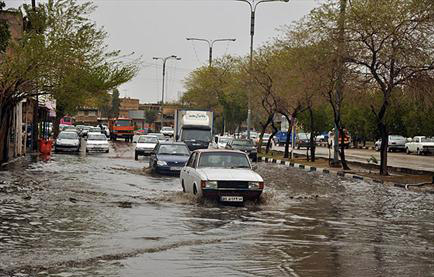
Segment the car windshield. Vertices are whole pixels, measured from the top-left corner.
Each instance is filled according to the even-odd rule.
[[[406,139],[402,136],[395,136],[391,135],[393,136],[389,136],[389,140],[404,140]]]
[[[58,137],[60,139],[78,139],[78,137],[77,133],[71,132],[61,132]]]
[[[130,126],[131,124],[130,125],[130,120],[116,120],[114,124],[116,126],[122,126],[120,127]]]
[[[196,130],[186,129],[182,131],[182,136],[181,140],[192,140],[205,141],[207,142],[211,140],[211,132],[208,130]]]
[[[173,131],[173,128],[169,127],[163,127],[162,130],[165,131]]]
[[[188,150],[187,146],[183,145],[179,145],[173,144],[174,145],[167,144],[169,145],[164,144],[159,147],[157,154],[162,155],[176,155],[189,156],[190,154],[189,150]]]
[[[90,127],[89,132],[101,132],[101,130],[98,126],[98,128],[91,128]]]
[[[253,146],[253,144],[252,140],[234,140],[232,143],[233,146]]]
[[[103,134],[99,135],[95,134],[96,135],[90,135],[88,136],[88,140],[92,140],[96,141],[101,140],[106,141],[107,139],[108,138],[104,135]]]
[[[300,140],[301,139],[309,139],[310,135],[309,137],[308,134],[304,133],[299,133],[298,135]]]
[[[434,138],[423,138],[422,137],[421,142],[434,142]]]
[[[139,136],[138,143],[157,143],[158,141],[157,137],[145,136],[141,136],[140,138]]]
[[[199,168],[203,167],[222,168],[250,168],[250,164],[246,155],[241,153],[223,152],[210,152],[206,153],[202,153],[200,157],[198,166]]]
[[[163,134],[159,133],[153,133],[149,134],[149,135],[157,137],[159,140],[164,139],[165,139],[165,136]]]
[[[271,135],[269,134],[264,134],[263,137],[263,139],[269,139]]]

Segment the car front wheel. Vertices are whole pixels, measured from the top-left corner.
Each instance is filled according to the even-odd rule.
[[[139,157],[138,153],[135,153],[135,160],[138,160],[138,155]]]
[[[410,153],[409,149],[407,147],[405,151],[408,156]]]
[[[193,189],[193,194],[196,195],[197,195],[197,189],[196,184],[194,184]]]

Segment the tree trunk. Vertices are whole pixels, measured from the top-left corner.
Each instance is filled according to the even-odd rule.
[[[388,141],[388,134],[386,126],[383,122],[379,121],[378,126],[378,130],[379,128],[381,138],[380,157],[380,175],[386,176],[390,174],[388,172],[387,161]]]
[[[314,162],[315,162],[315,149],[316,147],[314,139],[314,117],[312,107],[309,107],[308,110],[309,110],[310,124],[310,134],[311,132],[310,139],[310,143],[311,161]]]
[[[288,158],[289,156],[289,149],[290,135],[292,136],[291,132],[292,130],[292,122],[289,118],[287,114],[283,114],[288,121],[289,122],[291,122],[291,126],[290,124],[291,130],[288,129],[287,136],[285,143],[285,145],[284,158]]]
[[[345,145],[344,143],[345,135],[344,131],[342,127],[339,127],[338,130],[338,134],[341,134],[341,143],[339,144],[340,148],[339,154],[340,156],[342,167],[345,170],[350,170],[350,169],[347,163],[345,156]],[[339,136],[338,138],[338,143],[339,141]]]
[[[1,107],[0,112],[1,117],[0,120],[0,163],[7,162],[9,158],[8,156],[9,152],[8,145],[9,145],[7,141],[11,125],[10,118],[11,120],[11,111],[10,107]]]
[[[269,151],[271,147],[272,141],[275,135],[278,131],[278,129],[276,127],[274,123],[274,118],[271,123],[271,124],[273,131],[270,137],[266,147],[266,153],[268,154]]]
[[[262,146],[263,136],[266,130],[266,129],[269,125],[273,119],[274,117],[274,113],[269,115],[265,124],[261,124],[262,129],[259,137],[259,141],[257,147],[257,153],[261,153],[262,151]]]

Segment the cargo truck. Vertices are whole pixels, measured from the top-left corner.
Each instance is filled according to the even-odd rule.
[[[132,120],[128,118],[115,118],[109,120],[108,124],[110,135],[111,140],[115,140],[118,138],[124,138],[126,142],[127,141],[133,142],[134,130],[134,126]]]
[[[213,112],[204,110],[175,110],[175,141],[181,141],[185,143],[191,151],[198,149],[204,149],[208,148],[210,143],[212,139],[213,119]]]

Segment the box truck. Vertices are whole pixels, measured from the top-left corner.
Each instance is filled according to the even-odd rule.
[[[212,139],[213,121],[213,112],[204,110],[175,110],[175,140],[184,142],[188,147],[191,151],[198,149],[207,149]]]

